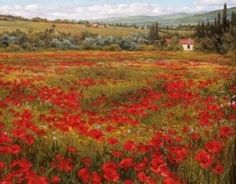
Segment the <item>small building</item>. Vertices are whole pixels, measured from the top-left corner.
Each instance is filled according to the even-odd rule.
[[[98,27],[98,24],[97,23],[93,23],[92,26],[93,27]]]
[[[94,27],[99,28],[105,28],[107,26],[105,24],[94,23],[90,26]]]
[[[181,39],[179,40],[179,44],[182,45],[184,51],[193,51],[194,49],[194,40],[190,38],[186,38],[188,39]],[[172,41],[171,39],[165,39],[165,40],[168,46],[169,45],[170,45]]]
[[[194,49],[194,40],[190,38],[188,39],[180,39],[180,43],[182,46],[185,52],[186,51],[193,51]]]

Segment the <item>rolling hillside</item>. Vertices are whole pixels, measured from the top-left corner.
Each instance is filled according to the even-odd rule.
[[[32,30],[35,32],[39,32],[43,31],[48,28],[53,24],[56,24],[57,31],[67,33],[71,33],[72,35],[79,36],[84,32],[88,32],[105,36],[128,36],[137,33],[147,34],[148,30],[146,29],[137,29],[130,27],[115,27],[111,26],[105,27],[88,27],[83,24],[69,23],[55,23],[48,21],[41,20],[36,22],[26,18],[8,15],[0,15],[0,33],[7,31],[9,32],[14,31],[18,29],[25,32]],[[180,13],[168,15],[156,16],[145,16],[145,15],[125,17],[119,17],[103,19],[95,20],[90,22],[96,22],[108,24],[112,24],[121,23],[121,24],[145,26],[150,25],[157,21],[158,21],[161,27],[169,26],[170,27],[175,27],[179,25],[195,25],[202,21],[213,21],[214,19],[221,10],[217,10],[211,12],[196,14]],[[165,35],[170,36],[174,35],[177,33],[184,37],[187,35],[192,35],[194,30],[178,30],[172,29],[168,30],[164,29],[160,29],[160,34],[161,36]],[[236,8],[229,8],[228,11],[228,18],[234,10],[236,13]]]
[[[202,21],[213,21],[216,16],[217,16],[218,12],[220,12],[223,10],[217,10],[210,12],[197,14],[193,14],[181,13],[168,15],[156,16],[136,16],[124,17],[120,17],[104,19],[95,20],[95,22],[99,22],[111,24],[115,23],[119,23],[131,25],[131,24],[144,25],[149,25],[153,23],[154,22],[158,21],[161,26],[177,26],[181,24],[184,25],[188,24],[191,25],[195,25]],[[236,12],[236,7],[228,9],[228,17],[230,17],[230,16],[233,11]]]
[[[146,33],[147,30],[141,30],[133,28],[113,27],[103,27],[105,28],[99,27],[86,27],[86,26],[82,24],[62,23],[42,22],[35,22],[28,20],[21,20],[17,19],[3,20],[0,19],[0,33],[8,31],[9,32],[15,31],[16,29],[20,30],[24,32],[28,32],[29,30],[33,30],[33,32],[41,32],[48,28],[52,25],[55,24],[56,26],[56,30],[60,32],[66,33],[70,33],[75,36],[79,36],[84,32],[89,32],[94,34],[98,34],[104,36],[111,36],[109,35],[116,36],[127,36],[131,35],[135,33]]]
[[[54,24],[56,25],[56,29],[58,32],[69,33],[73,35],[74,36],[81,36],[83,32],[89,32],[95,34],[97,34],[103,36],[113,36],[124,37],[133,35],[137,33],[146,34],[148,33],[148,29],[137,29],[130,27],[116,27],[112,26],[104,27],[88,27],[83,24],[62,23],[42,22],[35,22],[27,19],[10,17],[11,18],[4,19],[0,19],[0,33],[7,32],[12,32],[16,30],[20,30],[24,32],[28,33],[29,30],[33,30],[34,33],[39,32],[41,32],[48,28]],[[188,37],[192,35],[193,34],[193,30],[181,30],[171,29],[167,30],[162,28],[159,32],[160,36],[165,36],[172,37],[173,35],[178,34],[183,37]]]

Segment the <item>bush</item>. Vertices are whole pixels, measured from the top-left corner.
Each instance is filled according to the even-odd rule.
[[[172,37],[170,42],[168,46],[167,45],[167,50],[180,51],[184,50],[183,49],[182,45],[179,43],[179,38],[177,36],[173,36],[175,37]]]
[[[105,50],[114,51],[127,50],[131,51],[140,50],[144,50],[148,51],[160,49],[161,43],[160,39],[157,45],[150,45],[149,41],[144,34],[135,34],[131,36],[127,37],[102,36],[88,32],[83,32],[81,37],[77,36],[73,36],[70,34],[63,33],[55,31],[55,26],[53,26],[42,32],[34,33],[32,31],[28,31],[28,34],[25,33],[18,30],[10,33],[7,32],[1,35],[0,36],[0,45],[3,49],[7,48],[11,46],[8,50],[14,51],[15,50],[26,50],[31,51],[49,49],[59,49],[63,50],[78,49],[83,50],[81,49],[90,50]],[[181,49],[175,47],[174,50],[179,50]]]
[[[138,45],[134,42],[129,40],[122,40],[122,41],[120,45],[121,49],[124,50],[128,50],[132,51],[137,50]]]
[[[102,49],[104,50],[109,51],[121,51],[122,50],[118,44],[112,44],[110,45],[106,46]]]
[[[75,45],[74,45],[71,40],[66,39],[62,39],[54,38],[52,41],[52,47],[54,47],[60,49],[76,49],[79,47]]]
[[[12,44],[5,49],[7,52],[13,52],[22,51],[23,50],[22,47],[18,46],[20,45],[14,44]]]
[[[159,50],[161,49],[154,45],[147,45],[141,44],[143,45],[139,45],[137,49],[137,50],[146,51],[154,51]]]
[[[235,62],[236,60],[236,50],[230,50],[229,52],[228,50],[227,56],[228,56],[234,60]]]

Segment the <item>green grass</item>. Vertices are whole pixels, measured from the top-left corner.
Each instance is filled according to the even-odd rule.
[[[124,37],[132,35],[136,33],[148,34],[148,30],[146,28],[145,30],[132,28],[118,27],[109,26],[104,28],[89,27],[85,27],[87,26],[81,24],[63,23],[40,22],[27,21],[19,20],[0,20],[0,33],[8,31],[9,32],[11,32],[17,30],[17,29],[22,31],[28,33],[29,30],[33,30],[34,33],[41,32],[50,27],[54,24],[55,26],[56,24],[56,31],[66,33],[70,33],[74,36],[78,36],[79,37],[84,32],[90,32],[96,34],[98,34],[104,36],[113,36]],[[186,30],[168,29],[168,30],[163,28],[159,31],[160,36],[166,36],[170,37],[176,35],[174,34],[178,34],[182,37],[191,37],[195,31],[191,30]]]

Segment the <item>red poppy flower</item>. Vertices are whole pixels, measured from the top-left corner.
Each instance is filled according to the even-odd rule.
[[[5,163],[1,161],[0,162],[0,170],[4,169],[5,165]]]
[[[221,152],[223,148],[223,143],[222,143],[218,141],[212,141],[210,142],[209,142],[206,144],[205,145],[206,150],[211,153],[216,153],[214,154]]]
[[[69,158],[64,158],[64,156],[60,154],[58,154],[54,157],[56,157],[53,163],[52,162],[53,167],[54,167],[60,171],[62,171],[67,172],[67,173],[72,171],[73,167],[73,163],[71,159]]]
[[[0,132],[0,143],[11,143],[12,141],[12,139],[6,134],[8,133],[4,133]]]
[[[123,146],[126,151],[134,151],[136,148],[136,143],[135,145],[134,141],[129,140],[125,143],[124,144]]]
[[[108,163],[104,163],[102,166],[103,175],[106,180],[113,182],[118,182],[120,180],[120,176],[117,170],[118,166],[115,163],[111,162],[106,162]]]
[[[143,161],[142,161],[135,165],[134,169],[137,171],[141,171],[145,169],[147,166],[147,159],[145,158],[144,157]]]
[[[93,172],[92,175],[91,183],[94,184],[102,184],[102,178],[97,172]]]
[[[33,164],[27,160],[25,159],[20,159],[22,160],[17,160],[13,161],[11,165],[9,166],[12,168],[18,167],[18,168],[21,172],[25,172],[29,171]]]
[[[56,184],[60,183],[61,179],[59,176],[53,176],[51,180],[52,183]]]
[[[4,146],[0,146],[0,153],[5,154],[17,154],[21,152],[21,147],[18,145],[14,144],[12,145]]]
[[[213,172],[217,174],[221,174],[224,173],[224,166],[223,165],[219,163],[220,164],[218,164],[213,168]]]
[[[174,147],[170,147],[169,150],[170,155],[169,158],[170,160],[176,162],[178,164],[180,163],[187,157],[188,153],[187,149],[183,147],[173,146]]]
[[[179,178],[173,177],[175,178],[169,177],[165,177],[163,181],[163,184],[181,184],[181,182],[177,179]]]
[[[92,161],[90,157],[83,157],[81,160],[83,164],[87,167],[89,167],[92,163]]]
[[[88,169],[86,168],[81,168],[77,173],[77,174],[81,179],[83,182],[84,183],[89,183],[90,178],[90,174]]]
[[[235,130],[234,129],[230,127],[224,126],[225,127],[221,127],[219,132],[220,136],[220,137],[224,138],[228,138],[234,135],[235,134]]]
[[[192,132],[190,136],[193,141],[197,141],[201,139],[201,137],[199,133],[195,132],[193,132],[193,134]]]
[[[108,142],[110,145],[114,145],[118,143],[119,142],[118,139],[114,138],[110,138],[109,137]]]
[[[121,158],[123,155],[123,153],[119,151],[112,151],[112,156],[116,158]]]
[[[197,160],[202,168],[206,169],[207,168],[212,164],[212,159],[210,155],[204,150],[200,150],[202,151],[199,151],[195,157],[195,160]]]
[[[77,150],[74,146],[70,146],[69,148],[68,146],[68,152],[71,153],[76,153],[77,151]]]
[[[127,178],[124,182],[124,184],[133,184],[134,182],[132,180],[128,179]]]
[[[135,163],[134,162],[132,158],[125,158],[122,160],[121,161],[119,164],[119,167],[122,168],[129,168],[133,167]]]
[[[137,177],[140,183],[141,182],[145,182],[151,178],[145,174],[146,173],[142,171],[142,172],[137,173]]]

